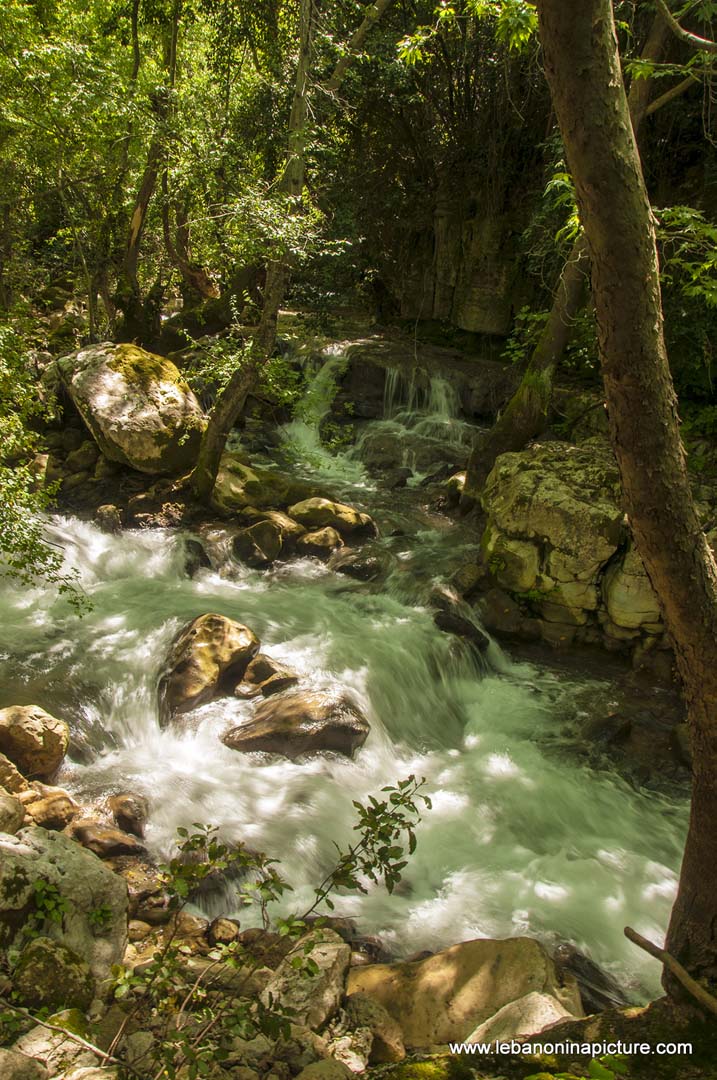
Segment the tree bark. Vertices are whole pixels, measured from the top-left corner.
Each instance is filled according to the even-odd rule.
[[[625,505],[636,544],[656,593],[672,640],[687,702],[694,756],[692,810],[677,899],[671,917],[666,948],[693,976],[713,985],[717,977],[717,568],[704,536],[692,497],[679,430],[677,404],[665,347],[655,230],[624,89],[610,0],[574,0],[568,11],[562,0],[537,0],[546,71],[589,248],[601,362],[613,445],[620,470]],[[669,994],[679,998],[683,992],[666,971],[662,977]]]
[[[516,392],[491,429],[478,438],[470,457],[462,502],[463,510],[469,510],[476,503],[498,456],[504,453],[521,450],[545,429],[549,415],[555,371],[573,336],[575,321],[583,308],[589,287],[589,261],[586,238],[581,234],[576,240],[562,270],[548,318]],[[636,136],[644,117],[648,115],[653,79],[633,79],[627,103]],[[659,13],[653,21],[640,57],[648,62],[658,60],[663,53],[670,35],[668,25]],[[657,100],[664,104],[688,88],[687,83],[682,83],[668,95]]]

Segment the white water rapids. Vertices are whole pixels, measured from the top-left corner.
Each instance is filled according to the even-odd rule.
[[[570,751],[561,731],[587,700],[610,697],[609,680],[578,678],[514,661],[494,644],[485,664],[436,627],[425,603],[429,587],[461,562],[461,547],[476,539],[414,503],[398,509],[395,494],[375,493],[354,460],[344,461],[352,500],[377,516],[395,567],[382,588],[343,579],[312,560],[293,561],[264,574],[236,564],[232,573],[202,570],[191,581],[185,575],[182,537],[166,530],[132,531],[113,537],[78,519],[55,518],[51,530],[92,601],[92,612],[80,621],[51,588],[4,587],[0,623],[0,671],[6,700],[32,701],[68,716],[98,753],[94,760],[68,762],[57,781],[85,799],[127,789],[145,792],[152,801],[147,844],[160,857],[170,852],[177,826],[202,821],[277,858],[294,889],[284,908],[300,910],[334,861],[334,842],[345,846],[352,836],[353,799],[361,800],[411,773],[425,777],[434,804],[418,828],[418,846],[396,895],[371,885],[367,895],[339,897],[337,913],[355,916],[362,932],[379,934],[398,955],[479,936],[533,935],[571,940],[617,976],[637,997],[659,991],[659,966],[623,938],[625,924],[658,941],[663,936],[674,894],[686,819],[684,801],[633,788],[612,771],[593,771]],[[234,752],[221,744],[219,734],[253,707],[232,698],[203,707],[190,728],[160,730],[156,710],[156,684],[170,641],[185,621],[210,610],[245,622],[261,637],[263,650],[300,672],[303,687],[340,686],[353,695],[371,723],[370,737],[353,761],[329,755],[298,762]],[[326,455],[327,469],[337,473],[337,455]],[[298,445],[296,428],[286,436]]]

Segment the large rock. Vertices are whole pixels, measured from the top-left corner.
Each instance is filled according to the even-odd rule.
[[[23,775],[20,773],[16,767],[4,754],[0,753],[0,784],[8,793],[15,794],[27,791],[30,785]]]
[[[575,981],[569,978],[562,985],[550,956],[537,941],[525,937],[503,940],[479,939],[458,944],[424,960],[391,964],[370,965],[351,969],[348,981],[347,993],[363,992],[379,1001],[401,1026],[406,1047],[424,1048],[453,1041],[465,1041],[474,1030],[506,1005],[533,992],[550,995],[574,1016],[582,1015],[579,994]]]
[[[46,937],[39,937],[30,941],[23,949],[12,971],[12,979],[14,988],[24,1003],[34,1009],[47,1007],[60,1008],[70,1007],[85,1010],[93,999],[94,983],[88,964],[63,944]]]
[[[298,683],[299,679],[297,674],[274,660],[269,656],[259,652],[252,660],[247,668],[242,681],[235,689],[234,694],[240,698],[251,698],[261,696],[268,697],[284,691]]]
[[[259,641],[249,628],[224,616],[210,613],[196,617],[182,629],[171,647],[166,670],[159,682],[160,719],[164,724],[178,714],[187,712],[224,694],[231,694],[242,679],[250,662],[259,649]]]
[[[42,1063],[16,1050],[0,1048],[0,1075],[3,1080],[47,1080],[49,1073]]]
[[[28,778],[50,779],[62,763],[69,744],[69,728],[65,722],[54,717],[36,705],[26,706],[13,706],[0,710],[0,751]]]
[[[288,512],[290,517],[309,530],[316,530],[330,527],[334,529],[344,538],[354,538],[360,536],[377,536],[377,528],[371,517],[350,506],[314,496],[290,506]]]
[[[250,566],[261,568],[269,566],[280,556],[283,546],[282,530],[278,524],[270,520],[263,520],[242,530],[235,536],[233,544],[233,553],[236,558]]]
[[[631,545],[620,560],[611,563],[604,575],[602,583],[602,592],[608,614],[615,625],[631,630],[646,628],[657,633],[662,629],[661,614],[658,601],[645,570],[644,566],[635,548]]]
[[[25,810],[22,802],[7,792],[4,788],[0,787],[0,833],[5,833],[13,835],[21,828],[24,820]]]
[[[278,754],[293,759],[305,754],[320,751],[333,751],[349,756],[364,743],[370,730],[367,720],[348,699],[320,693],[293,691],[271,697],[261,704],[250,721],[227,732],[221,739],[230,748],[246,752],[261,751]]]
[[[354,993],[347,998],[344,1005],[348,1026],[353,1029],[368,1028],[373,1036],[369,1060],[370,1064],[384,1064],[403,1060],[406,1055],[401,1026],[375,998],[363,993]]]
[[[49,921],[40,927],[44,935],[64,945],[89,965],[94,978],[98,981],[106,977],[111,966],[121,960],[126,944],[128,896],[125,882],[105,867],[98,858],[64,835],[34,827],[22,830],[16,837],[0,836],[0,949],[7,948],[21,936],[29,914],[36,910],[36,883],[42,880],[57,891],[64,902],[65,910],[61,922]],[[107,915],[98,926],[95,914],[101,909]]]
[[[260,468],[249,464],[232,452],[226,450],[221,459],[212,497],[213,505],[225,512],[256,508],[260,510],[281,508],[285,509],[290,503],[306,498],[311,492],[310,485],[277,470]]]
[[[272,1001],[280,1006],[292,1009],[292,1022],[316,1029],[333,1015],[339,1005],[344,994],[346,978],[349,969],[351,949],[334,931],[327,928],[311,931],[299,940],[292,952],[282,961],[260,997],[265,1006]],[[302,962],[295,966],[297,959]]]
[[[205,423],[204,414],[196,397],[171,361],[130,344],[105,343],[89,346],[56,362],[59,376],[105,457],[145,473],[156,474],[176,474],[187,470],[195,461]]]
[[[574,1019],[574,1015],[550,995],[533,991],[528,994],[502,1007],[491,1017],[472,1032],[466,1042],[487,1044],[522,1039],[537,1034],[553,1024],[565,1019]]]

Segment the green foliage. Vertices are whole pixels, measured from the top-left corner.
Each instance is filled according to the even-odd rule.
[[[511,51],[518,52],[526,48],[534,39],[538,24],[537,12],[534,4],[523,0],[441,0],[433,12],[433,24],[420,26],[412,33],[405,36],[398,44],[398,54],[403,63],[411,67],[426,62],[430,59],[429,46],[431,39],[445,27],[470,18],[490,20],[493,25],[496,41]]]
[[[588,1067],[588,1074],[589,1080],[620,1080],[629,1075],[629,1064],[625,1056],[615,1055],[605,1055],[600,1058],[591,1060]],[[543,1072],[529,1075],[524,1080],[584,1080],[584,1078],[566,1072],[550,1073]]]
[[[173,1079],[181,1074],[192,1079],[205,1075],[227,1058],[233,1038],[251,1039],[260,1033],[272,1039],[289,1036],[292,1011],[260,1001],[252,988],[252,977],[262,962],[238,942],[213,948],[198,973],[190,964],[192,949],[177,942],[176,926],[162,947],[137,971],[116,967],[114,997],[125,1003],[126,1017],[110,1051],[122,1061],[125,1035],[135,1017],[151,1018],[152,1031],[159,1036],[145,1062],[132,1061],[134,1072]],[[368,882],[382,882],[390,893],[399,881],[406,864],[404,843],[411,854],[415,849],[420,806],[430,807],[430,799],[419,792],[424,782],[412,776],[383,789],[386,799],[370,797],[366,806],[356,801],[358,840],[344,852],[337,845],[338,862],[315,891],[313,903],[301,916],[291,915],[273,921],[278,934],[296,941],[287,957],[289,965],[308,978],[320,970],[310,955],[312,943],[300,939],[311,926],[321,925],[321,920],[306,921],[320,908],[333,910],[332,894],[345,889],[366,892]],[[179,827],[177,851],[162,871],[172,913],[176,917],[206,880],[229,873],[237,884],[240,903],[258,908],[265,929],[272,925],[268,911],[291,888],[276,870],[276,862],[239,844],[230,846],[221,840],[215,827],[195,823],[191,829]],[[232,973],[231,993],[218,988],[226,985],[227,973]]]
[[[87,608],[87,598],[78,586],[76,573],[64,570],[62,556],[46,539],[42,514],[50,507],[55,492],[39,480],[31,459],[37,447],[37,437],[31,426],[43,418],[46,407],[38,398],[37,382],[25,336],[13,322],[0,322],[0,576],[9,576],[31,586],[39,577],[54,584],[80,614]]]

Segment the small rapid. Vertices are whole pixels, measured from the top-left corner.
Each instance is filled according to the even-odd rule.
[[[380,587],[347,580],[312,559],[300,559],[260,572],[232,562],[186,577],[184,535],[168,530],[141,530],[111,536],[76,518],[54,517],[48,526],[50,536],[77,570],[93,609],[80,621],[50,587],[5,586],[0,603],[0,672],[6,702],[36,702],[72,719],[76,746],[58,781],[87,801],[127,788],[146,794],[152,803],[146,844],[161,859],[170,852],[177,827],[204,821],[274,857],[293,888],[284,909],[300,910],[334,861],[335,847],[350,842],[354,817],[353,803],[410,774],[425,777],[433,805],[418,828],[418,846],[393,897],[369,883],[367,895],[339,897],[336,912],[357,918],[362,932],[377,934],[400,956],[478,936],[536,935],[547,942],[569,939],[618,977],[638,998],[659,991],[659,967],[622,937],[626,924],[657,940],[665,933],[687,821],[684,799],[637,789],[608,769],[594,770],[576,756],[565,730],[587,700],[606,701],[612,693],[608,677],[574,676],[515,660],[493,643],[484,659],[436,627],[428,600],[433,586],[475,553],[476,537],[423,505],[417,486],[402,494],[381,492],[365,471],[357,452],[326,455],[315,436],[332,371],[317,392],[318,407],[284,430],[284,445],[298,472],[334,482],[339,493],[377,518],[384,537],[375,543],[390,559],[390,573]],[[305,688],[340,688],[354,699],[372,724],[369,739],[353,761],[328,754],[298,762],[234,752],[219,742],[221,732],[250,714],[253,705],[234,698],[218,700],[194,712],[189,723],[161,730],[157,715],[156,684],[170,643],[183,623],[208,610],[245,622],[261,638],[263,651],[297,671]],[[452,417],[434,411],[437,397],[453,412],[443,388],[414,402],[398,402],[396,387],[386,423],[413,429],[425,422],[432,438]]]

